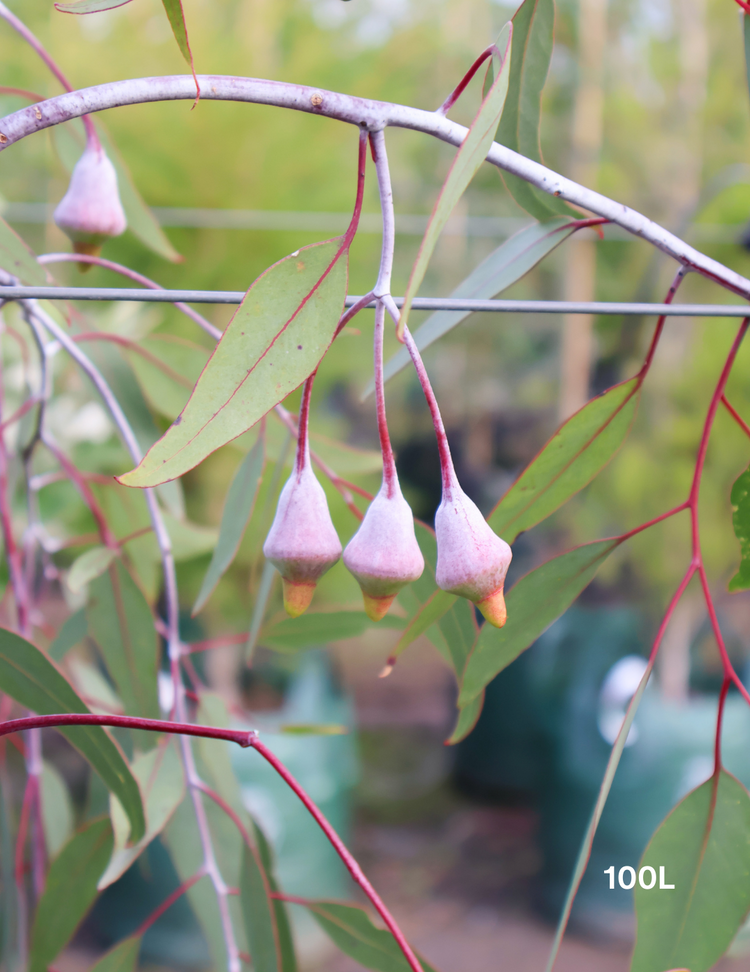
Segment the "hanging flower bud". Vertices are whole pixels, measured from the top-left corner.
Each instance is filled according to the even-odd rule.
[[[455,480],[449,487],[444,486],[443,498],[435,517],[437,548],[436,582],[441,589],[465,597],[474,602],[487,620],[498,628],[506,624],[507,614],[503,591],[505,579],[512,556],[510,546],[494,533],[475,504],[468,497]]]
[[[67,192],[54,212],[55,223],[66,233],[73,242],[75,252],[92,255],[98,254],[105,239],[124,233],[127,223],[119,197],[116,170],[99,143],[90,138],[82,155],[74,167]]]
[[[400,588],[420,577],[424,568],[424,559],[416,539],[412,512],[401,492],[397,478],[389,485],[384,481],[382,487],[370,505],[358,530],[345,549],[343,557],[345,565],[356,578],[362,588],[365,612],[374,622],[383,619]]]
[[[281,491],[274,520],[263,547],[264,556],[275,566],[282,576],[284,606],[289,616],[296,617],[305,612],[311,601],[317,581],[340,559],[342,547],[331,519],[324,490],[315,476],[311,465],[307,433],[307,419],[313,376],[306,382],[300,416],[298,445],[294,471]]]

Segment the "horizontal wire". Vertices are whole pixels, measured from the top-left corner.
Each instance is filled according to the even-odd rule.
[[[448,298],[414,298],[412,305],[413,310],[437,311],[556,314],[697,317],[722,317],[737,318],[750,316],[750,305],[712,304],[675,304],[620,302],[590,302],[523,300],[487,300]],[[163,290],[159,289],[16,286],[0,286],[0,300],[37,299],[155,302],[176,302],[210,304],[241,304],[246,292],[233,291]],[[356,296],[346,296],[345,306],[350,307],[362,298]],[[403,306],[403,297],[395,297],[396,306]],[[372,301],[366,306],[373,309],[376,303]]]

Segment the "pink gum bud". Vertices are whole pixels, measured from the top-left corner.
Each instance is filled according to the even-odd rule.
[[[506,575],[513,555],[508,544],[494,533],[476,506],[456,483],[449,488],[445,488],[442,501],[436,514],[435,523],[437,550],[436,582],[441,589],[465,597],[475,603],[488,621],[496,627],[503,627],[507,618],[503,589]]]
[[[384,483],[370,505],[358,530],[345,549],[343,559],[346,566],[359,582],[363,595],[365,612],[374,622],[383,618],[399,590],[422,575],[424,567],[424,559],[416,539],[412,512],[395,479],[389,486]]]
[[[317,581],[338,561],[343,550],[331,519],[324,490],[316,478],[308,460],[301,470],[295,469],[281,492],[275,517],[263,548],[264,555],[279,570],[284,582],[284,606],[292,617],[300,616],[310,604]]]
[[[68,190],[54,212],[54,221],[73,241],[76,252],[94,254],[107,238],[119,235],[126,229],[127,222],[120,200],[115,169],[101,146],[88,144],[73,170]]]

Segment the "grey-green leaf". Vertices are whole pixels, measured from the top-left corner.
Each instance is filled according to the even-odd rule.
[[[262,430],[255,444],[241,463],[236,472],[228,491],[223,511],[218,541],[198,596],[192,610],[193,615],[197,614],[209,598],[220,578],[233,561],[240,544],[246,526],[252,514],[262,474],[264,462],[264,444],[265,438]]]
[[[282,959],[276,925],[273,901],[270,896],[271,889],[257,849],[244,846],[243,861],[240,879],[240,899],[245,930],[255,972],[282,972]]]
[[[97,819],[73,836],[53,862],[47,874],[44,891],[38,903],[32,931],[29,964],[29,972],[45,972],[70,939],[90,908],[96,896],[97,881],[108,860],[112,846],[112,830],[108,819]]]
[[[87,972],[134,972],[142,939],[138,936],[132,936],[119,942],[107,952],[90,968]]]
[[[750,909],[750,795],[734,777],[722,770],[683,799],[658,828],[645,851],[640,867],[652,867],[656,881],[654,889],[646,890],[637,883],[634,894],[637,919],[637,939],[630,972],[661,972],[668,969],[685,968],[695,972],[705,972],[717,962],[728,948]],[[674,890],[659,890],[661,868],[667,884],[674,884]],[[651,875],[647,873],[645,883],[650,883]]]
[[[41,715],[68,713],[89,713],[88,708],[63,676],[34,645],[10,631],[0,628],[0,689],[24,707]],[[145,819],[139,788],[118,748],[102,727],[95,726],[75,726],[58,729],[94,768],[110,791],[116,793],[127,813],[131,824],[131,839],[139,840],[145,832]]]
[[[262,630],[259,640],[263,645],[280,649],[292,650],[306,648],[360,635],[374,624],[363,611],[341,611],[337,612],[306,614],[298,618],[286,618]],[[401,627],[404,621],[394,616],[388,615],[379,622],[380,627]]]
[[[56,661],[60,661],[68,651],[83,640],[89,631],[84,607],[69,616],[63,624],[49,649],[49,656]]]

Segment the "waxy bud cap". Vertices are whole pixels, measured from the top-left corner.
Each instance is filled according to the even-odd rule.
[[[508,544],[494,533],[476,506],[458,485],[444,489],[443,498],[436,514],[435,523],[438,550],[436,572],[436,582],[441,589],[467,598],[475,603],[488,621],[497,627],[503,627],[507,617],[503,591],[506,574],[513,555]]]
[[[416,539],[412,511],[403,496],[397,480],[389,485],[384,484],[371,503],[357,532],[346,547],[343,557],[345,565],[358,580],[363,593],[365,611],[372,620],[379,621],[386,613],[399,590],[422,575],[424,567],[424,559]]]
[[[105,239],[122,234],[128,225],[120,200],[115,169],[101,146],[89,143],[73,170],[68,190],[54,212],[54,222],[73,240],[75,252],[96,253]]]

